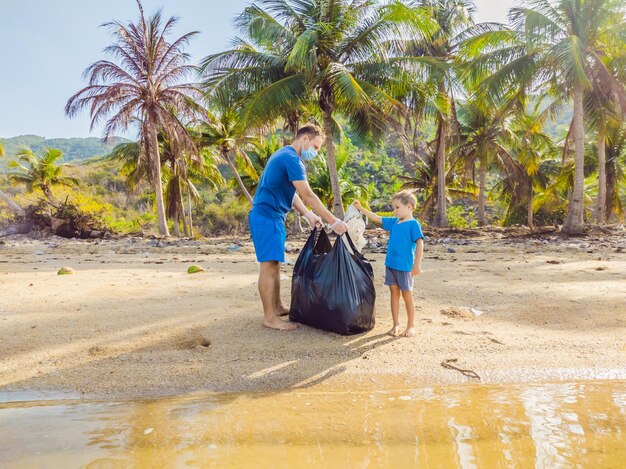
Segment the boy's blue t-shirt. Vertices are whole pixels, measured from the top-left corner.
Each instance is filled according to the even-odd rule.
[[[286,215],[292,207],[293,200],[296,190],[292,182],[306,179],[305,168],[304,164],[293,147],[285,146],[273,154],[268,161],[262,175],[253,200],[253,212],[270,219],[285,221]]]
[[[413,218],[404,222],[398,223],[399,219],[394,217],[382,217],[382,227],[386,230],[390,232],[385,263],[386,266],[400,271],[410,272],[413,267],[416,245],[417,240],[424,237],[419,222]]]

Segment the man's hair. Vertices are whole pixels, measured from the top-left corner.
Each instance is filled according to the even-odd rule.
[[[403,190],[393,195],[392,202],[397,200],[404,205],[410,205],[414,210],[417,205],[417,200],[415,196],[412,191],[408,190]]]
[[[314,124],[307,124],[298,129],[296,136],[296,140],[297,139],[307,134],[311,140],[312,139],[318,136],[323,135],[322,129],[318,126]]]

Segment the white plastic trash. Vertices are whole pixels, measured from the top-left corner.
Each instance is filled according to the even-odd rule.
[[[344,221],[348,227],[348,233],[356,247],[360,251],[364,248],[367,243],[363,235],[365,230],[366,225],[362,216],[356,207],[352,203],[348,208],[344,217]],[[347,243],[347,239],[343,241]]]

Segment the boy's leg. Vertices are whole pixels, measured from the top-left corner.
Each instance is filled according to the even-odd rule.
[[[401,293],[400,289],[398,285],[390,285],[391,305],[391,311],[392,315],[393,325],[392,329],[387,333],[392,336],[397,336],[400,334],[399,313],[399,306]]]
[[[280,281],[280,263],[276,261],[269,261],[265,262],[261,262],[259,274],[258,287],[263,306],[264,314],[263,326],[274,329],[285,330],[292,330],[296,328],[296,325],[283,320],[277,315],[276,306],[276,297],[279,293],[276,288],[277,280]]]
[[[404,300],[407,314],[407,327],[403,335],[407,337],[413,337],[415,334],[415,327],[414,323],[415,313],[415,309],[413,296],[411,290],[402,291],[402,296]]]

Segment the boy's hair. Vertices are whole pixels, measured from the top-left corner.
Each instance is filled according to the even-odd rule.
[[[396,200],[400,201],[404,205],[410,205],[414,210],[417,205],[417,200],[415,196],[412,191],[408,190],[404,190],[395,194],[392,198],[392,202]]]
[[[297,139],[305,135],[308,135],[310,139],[323,135],[322,129],[318,126],[314,124],[307,124],[298,129],[296,135],[296,139]]]

